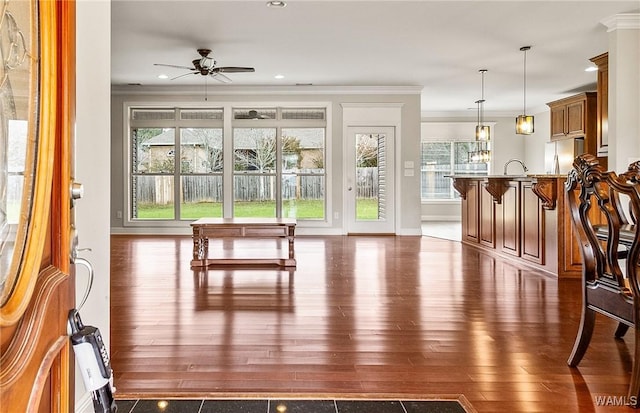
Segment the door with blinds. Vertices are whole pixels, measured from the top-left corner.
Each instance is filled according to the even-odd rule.
[[[346,208],[345,223],[349,234],[369,233],[382,234],[395,234],[394,205],[394,127],[348,127],[345,175]]]

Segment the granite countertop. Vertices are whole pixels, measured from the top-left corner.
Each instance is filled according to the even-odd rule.
[[[568,176],[565,174],[531,174],[509,175],[497,174],[489,175],[467,174],[456,174],[454,175],[445,175],[445,177],[453,178],[472,179],[499,179],[522,180],[528,180],[534,178],[565,178]]]

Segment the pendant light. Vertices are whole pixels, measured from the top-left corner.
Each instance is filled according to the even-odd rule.
[[[477,125],[475,129],[475,137],[476,141],[486,141],[490,140],[490,127],[483,124],[484,106],[484,76],[488,69],[480,69],[479,71],[482,77],[481,84],[481,99],[476,102],[478,106],[478,118]]]
[[[530,115],[526,115],[526,52],[531,49],[531,46],[524,46],[520,48],[520,51],[524,52],[524,70],[523,103],[523,114],[518,116],[516,119],[516,134],[521,134],[528,135],[534,133],[534,116]]]

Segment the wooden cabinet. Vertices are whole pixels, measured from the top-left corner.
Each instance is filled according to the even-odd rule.
[[[597,96],[596,92],[586,92],[571,97],[548,103],[551,114],[551,140],[585,138],[585,147],[587,146],[586,142],[588,138],[595,140],[596,135],[596,100]],[[592,146],[595,148],[595,141]]]
[[[466,193],[462,203],[462,214],[463,242],[480,244],[491,248],[495,248],[495,207],[493,199],[490,193],[485,190],[487,182],[475,180],[470,180],[465,182],[464,189]]]
[[[520,238],[520,185],[519,181],[509,181],[505,192],[502,197],[501,220],[501,241],[501,248],[502,252],[508,254],[516,256],[520,256],[521,245]]]
[[[597,120],[596,143],[596,155],[600,157],[608,155],[608,53],[604,53],[589,60],[592,62],[598,67],[597,84]]]
[[[471,243],[479,243],[479,207],[480,201],[479,199],[481,186],[481,182],[477,180],[464,180],[464,186],[459,189],[463,200],[462,205],[462,237],[464,242]]]
[[[540,264],[544,264],[544,240],[545,228],[543,202],[532,190],[532,181],[523,181],[521,191],[522,194],[521,199],[522,220],[521,225],[521,258]]]
[[[483,182],[480,186],[479,197],[479,236],[480,234],[479,242],[483,245],[493,248],[495,247],[495,221],[496,209],[493,197],[486,189],[487,182]]]

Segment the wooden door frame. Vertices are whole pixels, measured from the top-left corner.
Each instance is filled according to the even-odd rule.
[[[73,363],[67,329],[67,313],[74,305],[75,298],[74,283],[70,261],[71,224],[70,191],[75,102],[75,2],[71,0],[60,1],[32,0],[32,5],[38,9],[37,28],[40,34],[39,49],[35,52],[39,62],[39,77],[38,94],[31,100],[39,105],[37,158],[31,215],[29,222],[26,246],[21,258],[22,266],[11,294],[0,310],[0,406],[10,406],[13,411],[38,412],[73,412]]]

